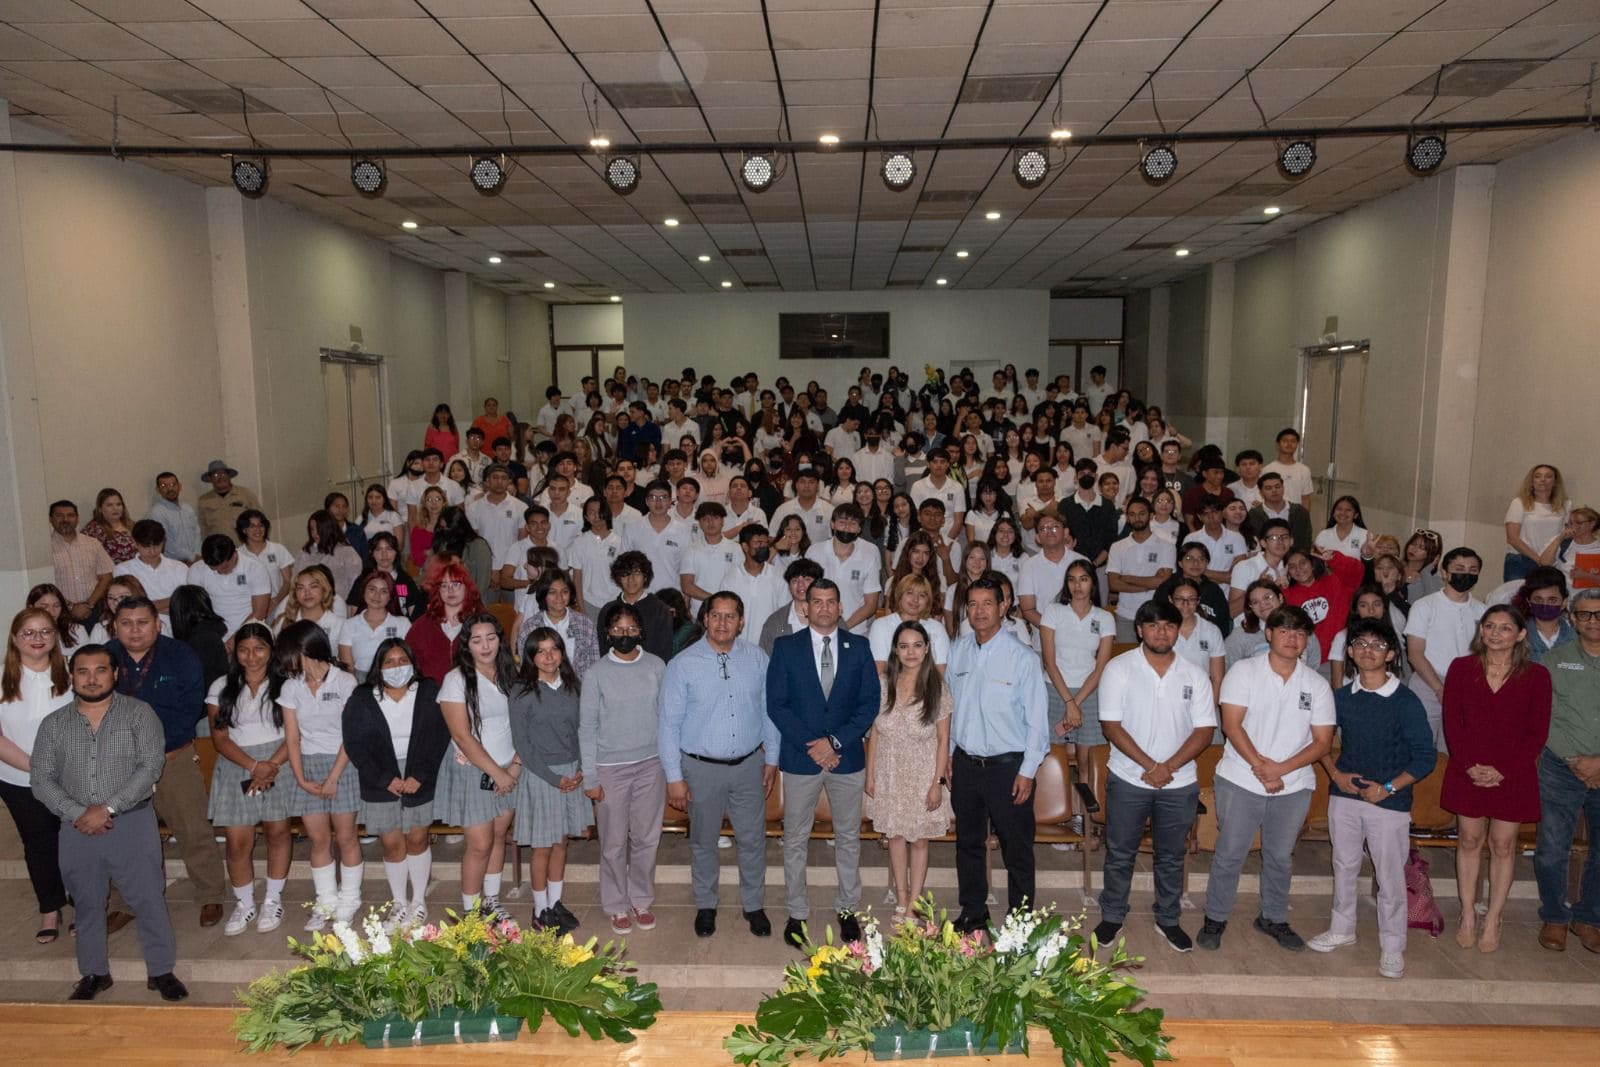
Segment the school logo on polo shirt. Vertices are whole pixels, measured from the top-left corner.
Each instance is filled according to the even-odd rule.
[[[390,625],[386,625],[383,630],[387,638],[394,638],[398,636],[397,627]]]
[[[320,693],[320,700],[323,702],[337,702],[343,699],[339,693],[330,690]]]
[[[246,574],[241,573],[235,576],[235,585],[242,587],[247,586],[248,582]]]
[[[1158,562],[1158,553],[1153,551],[1147,554],[1147,562],[1153,564]]]
[[[1205,639],[1199,640],[1198,647],[1205,652],[1209,652],[1210,648],[1209,640]]]
[[[1300,691],[1298,698],[1298,704],[1299,710],[1306,711],[1312,710],[1312,697],[1310,693],[1305,691]]]
[[[1097,636],[1101,634],[1101,625],[1098,619],[1092,619],[1089,624],[1089,628],[1091,633]]]
[[[1193,685],[1185,684],[1182,688],[1182,700],[1187,703],[1192,701],[1194,692]]]
[[[863,573],[858,569],[852,569],[850,572],[851,581],[860,581]]]
[[[277,557],[275,552],[270,552],[266,554],[266,559],[269,563],[276,564],[277,562]]]

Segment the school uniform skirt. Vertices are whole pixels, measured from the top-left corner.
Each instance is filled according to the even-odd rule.
[[[312,815],[353,814],[360,809],[359,784],[356,768],[347,762],[338,780],[335,798],[316,797],[293,782],[293,798],[290,802],[290,814],[299,816]],[[302,754],[302,765],[306,778],[314,783],[324,781],[331,773],[337,754]]]
[[[431,826],[434,819],[434,799],[420,805],[406,806],[399,797],[381,802],[361,801],[359,819],[367,834],[380,835],[396,831],[409,832],[415,828]],[[406,761],[402,758],[399,762],[400,778],[406,777]]]
[[[245,795],[242,784],[251,780],[250,770],[219,756],[214,765],[208,807],[208,819],[215,826],[252,826],[265,822],[286,821],[290,815],[290,805],[295,794],[302,792],[287,767],[280,769],[272,787],[261,793]],[[254,761],[265,761],[277,751],[280,742],[274,741],[252,746],[241,746],[241,750]]]
[[[1098,712],[1098,690],[1085,698],[1080,698],[1078,702],[1084,719],[1078,728],[1069,732],[1066,739],[1068,743],[1090,746],[1107,744],[1099,723]],[[1048,721],[1051,728],[1051,739],[1055,740],[1054,727],[1066,717],[1066,703],[1057,692],[1054,686],[1047,684]]]
[[[443,759],[438,788],[445,790],[442,807],[438,804],[436,791],[435,816],[450,826],[465,827],[491,822],[501,814],[515,809],[517,793],[516,789],[504,796],[497,795],[494,790],[479,788],[484,773],[474,765],[457,761],[453,746]]]
[[[565,793],[524,768],[515,793],[516,800],[515,839],[519,844],[536,848],[551,847],[571,836],[578,836],[594,824],[593,805],[581,788]],[[576,773],[579,764],[573,762],[551,766],[559,776],[568,777]]]

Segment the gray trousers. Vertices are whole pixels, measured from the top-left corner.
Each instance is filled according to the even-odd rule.
[[[859,869],[861,813],[865,774],[864,770],[852,773],[783,774],[784,826],[783,845],[787,912],[790,918],[804,920],[810,916],[806,879],[809,842],[819,796],[826,789],[832,813],[838,886],[835,907],[839,913],[853,913],[859,911],[862,891]]]
[[[698,761],[684,754],[682,771],[691,795],[689,811],[690,828],[692,892],[696,909],[716,909],[720,871],[717,843],[725,815],[732,826],[736,847],[742,910],[749,912],[762,910],[765,886],[765,792],[762,779],[764,756],[759,750],[737,766],[730,767]]]
[[[1219,777],[1214,784],[1219,836],[1210,869],[1205,914],[1208,919],[1226,923],[1233,909],[1240,874],[1257,830],[1261,831],[1260,915],[1270,922],[1287,922],[1293,850],[1313,798],[1313,789],[1273,795],[1256,794]]]
[[[602,907],[607,915],[624,915],[631,909],[648,912],[654,899],[656,858],[661,834],[666,782],[658,758],[653,757],[636,763],[598,766],[598,777],[604,799],[594,806],[600,844],[599,887]]]
[[[1187,837],[1197,812],[1199,786],[1157,789],[1135,786],[1110,773],[1106,787],[1106,820],[1103,888],[1099,898],[1103,919],[1121,924],[1128,914],[1130,890],[1136,859],[1147,825],[1152,837],[1156,921],[1165,926],[1179,923]]]
[[[109,887],[114,884],[134,911],[141,948],[150,977],[173,972],[178,952],[165,900],[165,877],[162,847],[154,807],[148,804],[136,810],[115,815],[110,831],[92,836],[79,832],[67,819],[62,821],[59,839],[59,861],[65,886],[74,903],[74,918],[77,925],[76,950],[79,973],[84,976],[109,974],[106,925]]]

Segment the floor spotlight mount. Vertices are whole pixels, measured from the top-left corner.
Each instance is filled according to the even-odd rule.
[[[603,161],[603,172],[605,180],[612,191],[622,196],[631,195],[638,187],[641,175],[640,160],[637,155],[618,154],[605,157]]]
[[[742,183],[749,192],[759,194],[771,188],[777,177],[777,161],[775,153],[767,151],[745,152],[741,161],[740,172]]]
[[[1314,140],[1306,138],[1297,138],[1289,141],[1280,141],[1278,145],[1277,168],[1281,176],[1289,180],[1298,180],[1306,176],[1314,167],[1317,159],[1317,152]]]
[[[917,169],[914,157],[911,152],[899,149],[883,153],[880,169],[880,173],[885,186],[893,192],[902,192],[909,188],[915,179]]]
[[[247,198],[256,199],[262,197],[266,192],[269,180],[268,160],[264,157],[238,156],[233,158],[230,170],[232,182],[239,193]]]
[[[469,173],[473,187],[484,196],[498,195],[504,187],[510,168],[510,161],[504,154],[497,156],[483,155],[472,157]]]
[[[1023,148],[1016,151],[1014,158],[1013,173],[1019,185],[1024,188],[1031,189],[1040,185],[1047,178],[1050,168],[1050,161],[1046,150],[1042,148]]]
[[[363,196],[370,198],[382,197],[387,185],[386,167],[381,159],[362,157],[352,161],[350,174],[352,185]]]
[[[1444,162],[1446,155],[1446,143],[1444,130],[1408,134],[1405,159],[1406,167],[1416,176],[1427,176],[1436,172]]]
[[[1172,177],[1178,166],[1178,158],[1172,142],[1157,142],[1147,145],[1139,163],[1140,174],[1145,181],[1153,185],[1160,185]]]

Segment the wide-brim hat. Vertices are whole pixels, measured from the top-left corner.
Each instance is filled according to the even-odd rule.
[[[220,471],[226,473],[229,478],[237,477],[239,471],[228,466],[224,460],[214,458],[208,465],[205,472],[201,476],[201,480],[209,483],[215,473]]]

